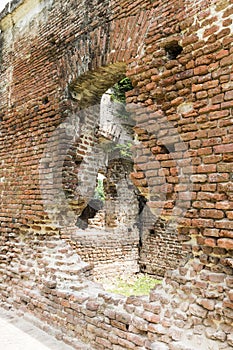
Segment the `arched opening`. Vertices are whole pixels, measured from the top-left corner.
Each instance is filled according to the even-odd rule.
[[[92,192],[88,199],[84,197],[82,211],[77,214],[77,234],[76,247],[79,254],[84,261],[93,263],[95,278],[104,277],[119,276],[123,274],[134,275],[140,272],[139,263],[139,254],[142,225],[142,213],[146,200],[141,194],[130,178],[134,165],[132,147],[136,141],[134,129],[135,123],[126,109],[126,93],[133,89],[131,81],[126,77],[124,64],[117,64],[102,68],[98,71],[87,73],[70,86],[70,93],[72,97],[83,111],[85,128],[81,126],[81,136],[78,141],[76,153],[80,155],[80,149],[88,140],[84,136],[85,132],[92,136],[91,152],[87,149],[78,170],[79,175],[77,185],[81,183],[81,173],[86,172],[86,178],[90,176],[89,169],[95,169],[95,174],[92,178]],[[95,114],[95,121],[92,125],[92,135],[88,127],[89,117],[87,109],[91,106],[94,108],[91,114]]]
[[[162,278],[168,266],[174,268],[179,262],[177,258],[180,252],[181,245],[176,242],[176,228],[170,226],[156,216],[146,204],[147,200],[146,195],[137,184],[141,179],[135,179],[133,175],[141,177],[135,168],[133,152],[140,140],[140,136],[136,135],[134,129],[135,121],[125,108],[125,94],[133,96],[132,84],[125,74],[125,64],[115,64],[84,75],[70,86],[70,93],[82,111],[82,121],[80,118],[80,136],[76,145],[76,153],[82,163],[78,165],[77,183],[78,191],[81,195],[78,200],[77,225],[75,246],[78,253],[84,261],[93,263],[95,279],[122,275],[131,276],[139,273],[143,273]],[[162,152],[166,154],[170,152],[170,146],[161,145]],[[144,189],[148,180],[141,170],[145,182]],[[175,244],[178,250],[173,254]],[[172,261],[172,266],[168,265],[168,260]]]

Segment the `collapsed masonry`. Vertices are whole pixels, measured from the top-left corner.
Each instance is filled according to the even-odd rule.
[[[1,76],[0,80],[1,146],[1,212],[0,285],[1,305],[29,313],[44,321],[48,328],[54,326],[57,335],[77,348],[108,349],[160,349],[164,350],[227,349],[233,347],[232,326],[233,315],[232,168],[232,90],[232,31],[233,9],[232,0],[158,1],[142,0],[135,3],[129,1],[61,1],[17,0],[8,4],[1,15]],[[100,133],[100,102],[102,95],[125,75],[132,81],[133,89],[127,92],[127,108],[135,124],[133,128],[135,140],[133,163],[112,154],[106,163],[106,133]],[[159,263],[153,259],[166,259],[166,248],[174,258],[171,266],[176,270],[166,272],[163,284],[152,290],[149,297],[123,297],[109,294],[93,281],[93,274],[99,274],[109,258],[109,272],[130,270],[135,273],[139,267],[147,272],[164,274],[167,266],[158,271]],[[77,222],[93,197],[98,172],[106,176],[107,195],[114,197],[106,201],[107,230],[98,231],[90,242],[89,228],[82,230]],[[145,199],[146,205],[140,208],[137,195]],[[187,257],[178,264],[175,254]],[[185,254],[179,250],[182,241]],[[90,266],[98,260],[95,269]]]

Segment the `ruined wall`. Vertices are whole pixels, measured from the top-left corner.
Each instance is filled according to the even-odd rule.
[[[118,231],[107,232],[103,231],[92,231],[91,229],[79,234],[75,229],[73,233],[69,231],[72,244],[75,248],[81,259],[89,264],[93,267],[93,274],[96,279],[100,279],[112,277],[122,276],[123,273],[129,276],[138,272],[139,272],[138,257],[138,243],[139,239],[136,231],[134,235],[123,232],[121,235]]]
[[[0,137],[1,181],[1,224],[0,251],[1,305],[12,307],[31,313],[57,329],[57,336],[70,340],[79,349],[78,339],[93,349],[161,349],[165,350],[204,349],[228,349],[233,346],[232,331],[233,310],[232,279],[232,115],[232,0],[212,1],[203,0],[141,1],[58,1],[25,1],[15,2],[1,15],[1,133]],[[124,73],[131,78],[134,89],[126,94],[128,106],[136,122],[137,143],[135,147],[134,171],[131,176],[135,185],[148,200],[148,204],[155,216],[177,221],[179,234],[190,254],[188,261],[172,272],[167,273],[163,284],[151,292],[150,298],[126,298],[113,296],[100,290],[91,280],[90,265],[81,261],[71,244],[69,234],[64,228],[72,226],[93,192],[95,176],[104,155],[99,147],[95,129],[99,116],[98,102],[103,92],[113,85]],[[93,87],[88,95],[80,95],[81,78]]]
[[[143,230],[141,241],[141,246],[140,250],[139,261],[140,271],[160,277],[160,278],[164,276],[167,271],[177,268],[181,261],[187,259],[188,255],[188,250],[182,247],[180,240],[182,240],[177,234],[177,227],[171,222],[167,222],[161,219],[155,221],[154,225],[150,228]]]

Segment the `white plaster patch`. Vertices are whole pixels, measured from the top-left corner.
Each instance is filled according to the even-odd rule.
[[[16,33],[20,33],[27,30],[29,35],[32,36],[36,31],[36,27],[34,24],[34,33],[30,29],[30,25],[33,20],[37,23],[46,21],[46,14],[53,4],[53,0],[44,1],[36,0],[26,0],[12,11],[12,12],[5,16],[1,21],[1,29],[5,32],[11,28],[14,28]]]
[[[178,106],[177,109],[177,113],[180,114],[188,113],[192,111],[193,109],[193,103],[191,102],[186,102],[188,103],[183,103]]]
[[[216,25],[220,26],[219,27],[219,29],[216,33],[220,32],[223,28],[225,28],[227,27],[223,27],[223,21],[224,21],[228,18],[233,19],[233,15],[231,15],[228,17],[222,17],[224,12],[226,9],[219,11],[216,10],[216,5],[212,5],[209,9],[210,9],[210,15],[206,18],[203,20],[214,18],[212,17],[216,17],[219,19],[212,24],[205,26],[206,27],[201,26],[201,28],[196,31],[197,37],[198,35],[199,40],[203,40],[203,39],[207,40],[208,39],[208,35],[205,39],[203,36],[206,29],[211,28],[211,26]],[[230,32],[232,33],[233,31],[233,22],[228,28],[230,28]],[[195,16],[195,22],[198,22],[197,16]]]

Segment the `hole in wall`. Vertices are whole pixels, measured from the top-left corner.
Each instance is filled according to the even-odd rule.
[[[99,101],[100,112],[98,125],[93,128],[93,132],[96,143],[104,161],[98,169],[98,176],[96,173],[96,184],[93,190],[92,199],[88,201],[77,219],[77,227],[88,233],[94,232],[93,229],[98,230],[102,229],[116,236],[118,232],[123,233],[125,237],[137,234],[138,239],[136,248],[140,250],[141,241],[140,240],[140,225],[143,225],[144,216],[142,215],[146,202],[144,197],[139,195],[139,192],[128,177],[133,170],[133,162],[131,148],[135,140],[134,126],[134,122],[125,109],[125,92],[132,90],[132,82],[121,72],[116,74],[115,78],[108,79],[104,74],[99,76],[96,72],[94,77],[99,79],[98,83],[92,84],[83,78],[73,84],[74,91],[73,96],[85,114],[85,107],[91,106]],[[138,260],[134,262],[138,269],[135,275],[139,272],[139,266],[142,273],[146,270],[146,266],[140,265]],[[103,204],[99,207],[95,205],[96,198]],[[104,81],[106,82],[105,88],[99,84]],[[86,85],[82,89],[82,80]],[[164,153],[169,152],[164,147]],[[124,265],[123,259],[119,265]],[[92,89],[89,94],[90,84]],[[114,272],[116,277],[117,272],[116,269]],[[103,177],[100,182],[101,173]],[[88,78],[88,73],[84,78]],[[91,168],[92,164],[87,164]],[[102,219],[101,225],[100,218]]]
[[[131,232],[136,229],[133,227],[127,227],[127,217],[132,210],[125,207],[128,200],[126,193],[128,192],[128,197],[135,197],[132,200],[137,202],[137,197],[134,193],[136,189],[129,179],[129,175],[133,169],[133,165],[131,147],[134,141],[134,133],[133,129],[134,123],[131,118],[125,107],[126,98],[125,93],[133,88],[130,79],[124,76],[123,78],[105,91],[101,98],[100,107],[99,123],[95,128],[95,135],[98,146],[104,160],[100,170],[96,178],[96,185],[93,194],[93,200],[89,201],[79,217],[76,225],[82,229],[92,228],[109,230],[116,229],[125,222],[127,232]],[[90,205],[99,200],[103,205],[96,210]],[[136,217],[138,213],[136,208],[135,214],[130,213]]]
[[[179,45],[178,41],[173,41],[165,45],[164,49],[165,49],[167,56],[170,60],[176,59],[177,57],[183,50],[182,46]]]
[[[91,199],[80,215],[77,220],[76,226],[84,230],[87,228],[88,228],[89,220],[94,218],[99,211],[103,208],[103,204],[102,200],[98,199]]]
[[[137,236],[139,241],[139,229],[137,225],[137,218],[141,213],[145,204],[145,200],[142,196],[138,199],[138,191],[129,178],[130,173],[133,171],[133,164],[131,148],[134,142],[134,122],[129,114],[126,110],[125,104],[126,100],[125,93],[133,88],[131,81],[124,75],[120,71],[120,80],[119,73],[116,74],[115,81],[110,87],[108,78],[101,76],[100,82],[106,80],[106,88],[104,93],[103,86],[97,93],[99,100],[99,121],[93,129],[96,144],[102,162],[96,175],[96,181],[91,200],[89,200],[78,217],[76,225],[79,229],[84,230],[87,234],[100,230],[117,235],[132,237]],[[77,101],[81,107],[88,106],[88,95],[90,98],[90,105],[98,99],[94,94],[94,89],[92,83],[92,90],[89,95],[86,88],[90,86],[85,80],[85,88],[81,88],[81,81],[76,83],[73,98],[77,97]],[[138,247],[135,244],[135,272],[138,272],[139,267],[136,255]],[[127,265],[128,261],[121,258],[121,265]],[[81,142],[84,140],[85,134],[81,139],[77,148],[82,148]],[[128,254],[126,249],[123,243],[122,248],[126,255]],[[97,168],[89,163],[88,168]],[[81,164],[79,169],[80,173],[83,169]],[[99,82],[94,86],[99,87]],[[85,125],[88,119],[85,118]],[[114,81],[111,77],[109,81]]]
[[[42,102],[44,105],[48,103],[49,101],[49,100],[48,96],[46,96],[42,98]]]

